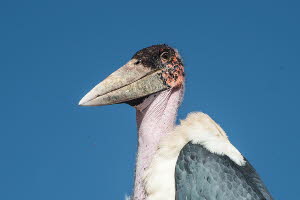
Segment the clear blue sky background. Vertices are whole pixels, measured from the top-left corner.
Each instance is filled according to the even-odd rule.
[[[78,101],[97,83],[130,59],[137,50],[153,44],[166,43],[179,49],[184,59],[187,73],[186,95],[178,117],[183,119],[190,111],[203,111],[212,116],[227,132],[232,142],[253,164],[276,199],[299,199],[299,169],[300,159],[299,152],[300,50],[300,6],[299,1],[196,1],[112,1],[108,2],[96,1],[12,1],[0,2],[0,106],[0,200],[42,200],[123,199],[125,194],[131,193],[133,182],[136,142],[135,110],[127,105],[119,105],[89,108],[77,106]]]

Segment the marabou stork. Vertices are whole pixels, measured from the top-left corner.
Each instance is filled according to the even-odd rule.
[[[198,112],[189,114],[186,119],[181,121],[180,125],[175,125],[178,108],[183,100],[185,78],[183,61],[177,50],[164,44],[151,46],[138,51],[129,62],[106,78],[83,97],[79,104],[83,106],[97,106],[124,103],[131,105],[136,109],[136,117],[138,132],[138,150],[136,164],[134,190],[131,199],[138,200],[235,200],[249,199],[259,200],[272,198],[256,171],[234,146],[230,143],[224,130],[206,114]]]

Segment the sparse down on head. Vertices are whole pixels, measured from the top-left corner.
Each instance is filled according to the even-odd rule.
[[[78,105],[85,106],[97,106],[114,104],[125,103],[132,105],[136,105],[149,95],[163,91],[172,88],[182,86],[184,82],[184,68],[181,57],[177,51],[167,45],[164,44],[160,45],[155,45],[142,49],[135,54],[130,61],[110,75],[96,86],[81,99]]]

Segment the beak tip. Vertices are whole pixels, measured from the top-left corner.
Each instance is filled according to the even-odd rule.
[[[98,96],[93,93],[90,92],[88,93],[79,101],[78,105],[81,106],[96,106],[99,104],[95,104],[97,103],[93,101],[97,98],[97,97]]]
[[[86,106],[87,102],[91,99],[87,99],[86,96],[84,97],[79,101],[78,105],[81,106]]]
[[[84,103],[81,99],[78,104],[80,106],[84,106]]]

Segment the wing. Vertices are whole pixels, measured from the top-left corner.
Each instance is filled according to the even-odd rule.
[[[175,172],[176,196],[176,200],[240,200],[244,199],[259,200],[271,200],[272,198],[255,170],[247,160],[245,166],[240,166],[231,160],[228,156],[224,155],[223,156],[212,153],[199,144],[193,144],[189,141],[180,152],[176,165]]]

